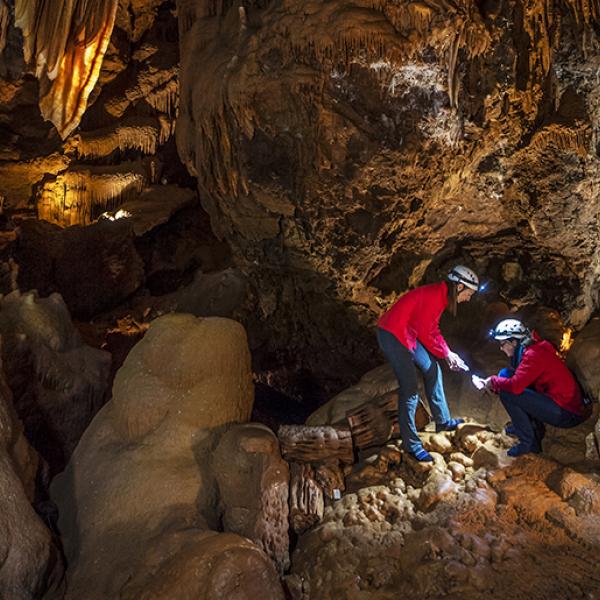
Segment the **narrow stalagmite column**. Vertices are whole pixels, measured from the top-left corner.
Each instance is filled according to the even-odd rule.
[[[313,469],[310,464],[290,463],[290,524],[296,533],[301,533],[317,523],[323,518],[324,502],[323,491],[315,479],[315,474]]]

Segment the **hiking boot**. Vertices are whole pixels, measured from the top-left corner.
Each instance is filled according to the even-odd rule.
[[[453,431],[457,429],[458,425],[464,423],[464,419],[460,418],[451,419],[445,423],[436,423],[435,429],[436,433],[447,431]]]
[[[532,446],[532,447],[519,443],[510,448],[507,452],[507,456],[516,457],[531,453],[534,454],[539,454],[542,450],[536,445]]]

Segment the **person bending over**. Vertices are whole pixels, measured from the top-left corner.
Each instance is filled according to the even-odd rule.
[[[545,423],[560,428],[575,427],[585,420],[586,414],[583,397],[579,386],[573,375],[550,342],[540,338],[535,331],[531,331],[518,319],[504,319],[490,332],[491,336],[500,343],[500,348],[511,360],[511,367],[502,369],[497,376],[489,377],[483,381],[486,389],[498,394],[513,423],[506,428],[506,433],[517,436],[519,442],[508,450],[508,455],[513,456],[541,452],[541,442],[545,432]]]
[[[471,269],[458,264],[447,274],[447,281],[419,287],[404,294],[377,322],[377,337],[380,348],[391,365],[399,384],[398,397],[398,418],[403,449],[420,461],[430,462],[434,459],[423,447],[415,426],[415,414],[418,403],[417,366],[423,375],[425,391],[436,426],[436,432],[454,430],[464,420],[451,418],[445,396],[441,369],[437,359],[445,359],[452,370],[468,369],[459,356],[450,350],[439,329],[439,320],[447,306],[455,316],[457,303],[468,302],[479,287],[479,279]]]

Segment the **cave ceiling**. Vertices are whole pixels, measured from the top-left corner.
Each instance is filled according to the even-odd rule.
[[[161,154],[176,139],[179,158],[193,177],[215,233],[230,244],[236,265],[251,277],[252,291],[245,319],[254,347],[271,354],[296,358],[312,371],[357,371],[374,358],[369,329],[383,309],[409,286],[434,279],[452,261],[464,261],[490,278],[495,296],[517,309],[534,306],[555,310],[567,325],[580,328],[598,308],[598,218],[600,83],[599,23],[600,5],[597,1],[503,0],[427,0],[411,2],[387,0],[250,0],[235,3],[225,0],[68,2],[0,1],[0,128],[0,188],[5,210],[36,210],[38,216],[63,226],[92,222],[101,209],[114,208],[158,182],[172,161]]]

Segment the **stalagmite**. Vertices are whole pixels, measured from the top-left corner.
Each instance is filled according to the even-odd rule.
[[[353,458],[352,440],[349,430],[327,426],[319,427],[284,425],[279,428],[278,435],[281,445],[282,454],[285,459],[305,462],[336,459],[348,464],[352,464]]]
[[[319,522],[323,518],[324,504],[323,491],[315,479],[314,469],[308,464],[300,464],[294,462],[290,464],[290,523],[295,532],[300,533]]]
[[[103,58],[113,30],[118,0],[108,0],[101,2],[92,2],[81,0],[65,3],[59,0],[16,0],[15,11],[15,24],[23,30],[25,62],[30,63],[34,61],[35,75],[40,81],[40,98],[39,103],[42,115],[55,125],[63,140],[77,127],[86,108],[89,96],[97,81]]]

